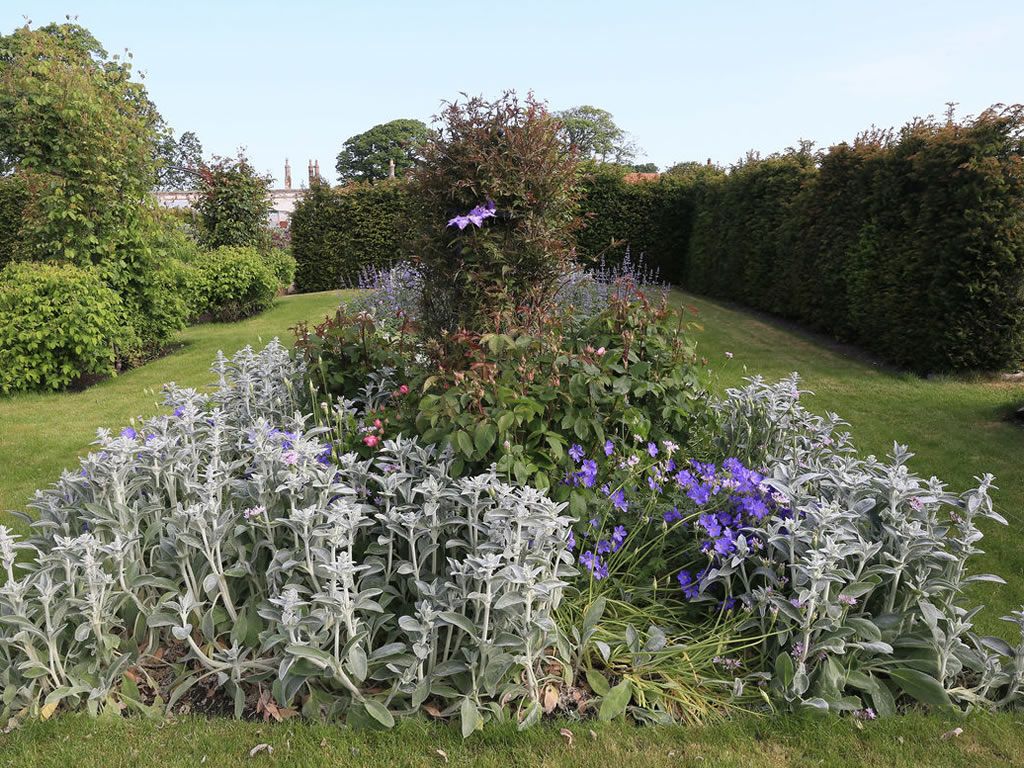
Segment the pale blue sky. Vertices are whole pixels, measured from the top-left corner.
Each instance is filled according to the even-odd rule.
[[[861,128],[899,124],[916,115],[941,114],[946,101],[959,101],[961,113],[974,113],[995,102],[1024,102],[1024,2],[955,2],[656,2],[652,0],[600,1],[413,2],[162,0],[0,0],[0,28],[7,33],[28,17],[37,25],[75,14],[112,53],[129,47],[159,110],[176,131],[196,130],[208,152],[229,153],[243,145],[257,166],[281,178],[285,155],[291,158],[295,183],[305,176],[306,159],[319,159],[322,171],[333,180],[335,157],[345,138],[391,118],[414,117],[429,121],[443,99],[454,99],[461,91],[495,97],[504,89],[533,90],[554,109],[589,103],[609,110],[644,151],[644,158],[662,165],[692,159],[731,163],[751,148],[770,153],[808,137],[822,146],[853,137]]]

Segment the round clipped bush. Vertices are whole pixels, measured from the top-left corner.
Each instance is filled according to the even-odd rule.
[[[292,286],[295,278],[296,268],[296,261],[289,251],[282,248],[272,247],[261,252],[264,261],[274,272],[280,287],[287,289]]]
[[[201,290],[201,310],[197,313],[200,317],[222,322],[234,321],[260,313],[270,307],[277,293],[278,279],[273,270],[255,248],[224,246],[200,255],[193,264],[200,272]]]
[[[57,265],[29,262],[17,262],[7,265],[0,273],[0,390],[4,393],[42,389],[58,390],[97,377],[112,375],[125,352],[138,347],[133,328],[126,322],[121,298],[92,271],[69,265]]]

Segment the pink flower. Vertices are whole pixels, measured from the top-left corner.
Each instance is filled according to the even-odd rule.
[[[282,453],[282,460],[285,464],[290,465],[295,465],[298,461],[298,454],[295,450],[290,450]]]
[[[405,395],[409,393],[409,388],[407,384],[402,384],[398,389],[398,395]]]
[[[382,429],[382,423],[380,419],[376,419],[374,422],[374,426],[379,430]]]
[[[378,444],[380,439],[377,435],[369,434],[364,437],[363,441],[366,445],[370,447],[374,447]]]
[[[596,350],[596,354],[598,357],[602,357],[606,354],[606,350],[604,346],[600,347]]]
[[[731,352],[727,351],[725,353],[725,357],[728,359],[732,359],[735,355]]]

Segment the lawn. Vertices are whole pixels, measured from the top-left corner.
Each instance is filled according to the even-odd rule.
[[[61,716],[0,737],[0,766],[9,766],[229,765],[453,765],[856,766],[953,766],[1024,765],[1024,731],[1021,713],[953,719],[915,715],[859,725],[847,719],[794,717],[743,718],[700,729],[639,729],[620,724],[593,728],[590,723],[544,725],[521,735],[500,725],[462,742],[455,728],[413,721],[388,734],[354,732],[336,726],[291,722],[280,725],[186,718],[163,724],[138,719],[93,721],[82,715]],[[1020,394],[1020,386],[988,381],[925,380],[894,373],[829,348],[812,337],[710,301],[681,296],[699,309],[699,349],[717,371],[718,386],[737,384],[748,371],[776,378],[797,369],[815,395],[808,401],[814,410],[835,410],[852,423],[852,432],[862,449],[883,454],[894,439],[911,444],[918,454],[916,469],[941,476],[956,487],[965,487],[976,474],[989,470],[998,476],[998,505],[1015,529],[995,531],[987,543],[986,567],[1008,579],[1008,586],[985,590],[985,629],[995,629],[999,613],[1017,606],[1024,597],[1024,558],[1012,534],[1023,518],[1024,474],[1018,463],[1024,432],[1001,418]],[[159,386],[168,379],[196,387],[209,382],[208,366],[219,348],[227,352],[277,336],[290,341],[289,327],[302,320],[317,320],[339,302],[339,292],[285,297],[268,313],[240,324],[195,326],[180,335],[185,346],[164,358],[78,394],[20,396],[0,401],[0,509],[21,508],[33,489],[50,481],[85,451],[99,426],[117,427],[133,417],[158,411]],[[275,748],[250,759],[248,750],[263,742]],[[558,730],[565,725],[572,730],[572,742]],[[963,733],[943,738],[959,725]]]

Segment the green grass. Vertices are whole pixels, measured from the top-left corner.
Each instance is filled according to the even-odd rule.
[[[749,766],[902,767],[943,766],[1024,766],[1024,712],[951,719],[917,714],[858,726],[847,719],[799,717],[745,717],[702,728],[636,728],[621,724],[599,727],[590,723],[549,723],[522,734],[507,726],[493,726],[463,742],[454,727],[411,720],[389,733],[354,732],[340,726],[311,723],[266,724],[184,717],[166,723],[122,718],[94,721],[83,715],[65,715],[0,736],[0,766],[220,766],[249,765],[330,766],[340,765],[442,766],[442,749],[453,766]],[[851,422],[854,437],[863,450],[884,454],[893,439],[908,443],[919,453],[914,467],[963,489],[981,472],[992,471],[999,480],[998,506],[1018,526],[1024,499],[1024,467],[1020,462],[1024,431],[1005,422],[1002,415],[1023,395],[1021,386],[988,381],[926,380],[894,373],[830,349],[814,338],[709,301],[682,296],[697,307],[704,331],[697,335],[701,353],[707,356],[722,387],[738,384],[747,373],[760,372],[773,379],[798,369],[815,395],[807,400],[814,410],[834,410]],[[227,352],[277,336],[290,342],[289,327],[301,320],[317,320],[339,302],[339,293],[287,297],[261,317],[237,324],[196,326],[182,334],[183,348],[162,359],[78,394],[20,396],[0,402],[0,508],[21,508],[33,489],[52,481],[86,451],[98,426],[118,427],[134,416],[157,413],[159,385],[168,380],[197,387],[209,382],[209,365],[218,349]],[[995,608],[985,614],[985,626],[995,629],[998,614],[1022,602],[1024,552],[1016,545],[1015,528],[990,531],[985,567],[1006,577],[1008,586],[985,590],[983,597]],[[263,742],[275,750],[249,758],[249,750]],[[571,745],[558,731],[564,726],[575,734]],[[941,738],[957,726],[961,735]]]
[[[848,719],[799,717],[745,718],[699,729],[675,727],[640,728],[622,724],[598,726],[586,722],[545,724],[520,734],[510,725],[493,725],[463,742],[456,727],[409,720],[390,732],[357,732],[335,725],[292,722],[277,724],[184,718],[169,722],[130,720],[93,721],[83,715],[66,715],[49,722],[31,724],[0,739],[0,766],[102,768],[125,766],[304,766],[444,766],[446,753],[449,765],[502,768],[511,766],[705,768],[857,767],[887,768],[1024,766],[1020,722],[1007,716],[975,716],[955,720],[918,715],[873,722],[859,728]],[[274,749],[251,758],[248,752],[258,744],[268,744]],[[572,743],[558,731],[563,727],[573,732]],[[942,738],[959,726],[961,735]]]

